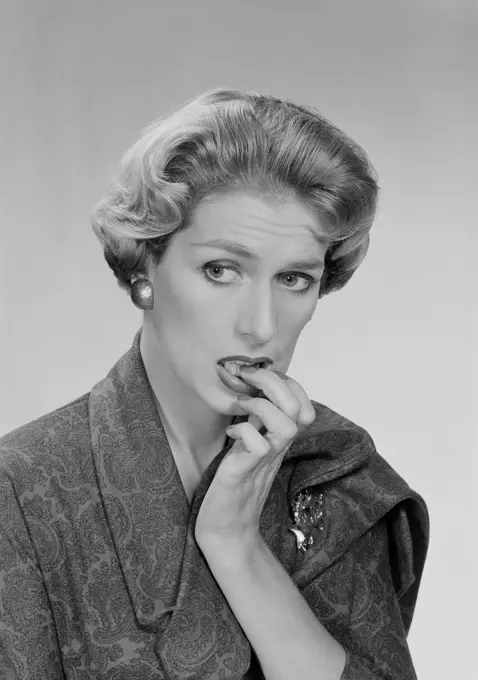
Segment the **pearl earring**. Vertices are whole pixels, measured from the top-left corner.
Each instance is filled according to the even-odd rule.
[[[151,282],[147,279],[139,279],[132,284],[131,289],[130,296],[133,303],[136,307],[142,310],[151,310],[154,306],[154,290]]]

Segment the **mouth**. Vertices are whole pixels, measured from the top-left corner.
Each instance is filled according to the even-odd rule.
[[[225,357],[217,361],[219,377],[226,386],[237,392],[250,395],[254,394],[259,391],[251,385],[247,383],[239,376],[240,365],[253,366],[258,369],[263,368],[270,369],[274,362],[268,357],[263,357],[253,358],[235,355],[237,356]]]
[[[241,365],[252,366],[259,368],[265,368],[274,363],[272,359],[266,356],[254,358],[243,355],[231,355],[218,360],[218,364],[222,365],[224,367],[226,363],[234,363],[239,366]]]

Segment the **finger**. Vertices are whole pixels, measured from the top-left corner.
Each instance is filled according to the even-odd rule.
[[[228,471],[225,477],[226,483],[230,483],[232,488],[236,491],[237,487],[252,470],[256,470],[262,465],[266,465],[268,470],[274,475],[277,469],[280,464],[281,458],[274,455],[271,460],[271,452],[275,452],[275,447],[268,441],[248,422],[243,422],[232,427],[228,432],[230,437],[237,440],[229,453],[225,458],[221,465]]]
[[[241,376],[247,381],[250,377],[250,382],[259,387],[260,386],[265,396],[272,401],[300,426],[308,426],[314,422],[316,417],[316,412],[306,392],[298,382],[289,376],[279,371],[275,371],[264,369],[259,369],[255,373],[241,372]],[[283,390],[284,384],[296,398],[296,402],[288,401],[286,403],[281,395],[289,394]],[[270,378],[268,374],[275,374],[280,378],[282,385],[278,384],[282,389],[274,393],[276,397],[272,397],[274,387],[278,385],[274,377]]]
[[[292,378],[288,377],[288,386],[298,399],[301,405],[301,409],[299,417],[296,422],[301,426],[307,427],[313,423],[317,416],[316,412],[312,403],[304,389],[297,381]]]
[[[279,438],[279,441],[288,441],[294,438],[298,431],[298,426],[292,419],[271,401],[260,398],[251,398],[246,401],[237,402],[240,407],[245,411],[259,417],[262,421],[268,432],[268,436],[275,438]]]
[[[241,368],[239,372],[240,377],[245,381],[261,389],[265,397],[274,404],[294,422],[296,422],[301,412],[301,404],[294,392],[289,389],[288,384],[288,376],[266,369],[257,369],[253,372],[245,371]],[[285,377],[281,378],[280,375]]]
[[[251,423],[244,422],[227,429],[228,436],[233,439],[238,440],[242,440],[243,444],[243,452],[240,448],[235,450],[237,454],[253,452],[262,457],[270,452],[270,445]]]

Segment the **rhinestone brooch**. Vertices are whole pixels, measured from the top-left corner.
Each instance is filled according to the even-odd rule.
[[[304,553],[307,549],[314,541],[309,532],[315,527],[317,523],[323,516],[322,506],[324,493],[320,493],[317,497],[306,488],[298,494],[295,502],[292,507],[295,525],[289,529],[295,534],[299,551]],[[323,531],[324,527],[319,525],[318,530]]]

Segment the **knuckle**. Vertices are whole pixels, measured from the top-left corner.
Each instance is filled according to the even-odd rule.
[[[295,421],[299,418],[302,410],[302,405],[300,401],[296,397],[290,404],[288,410],[290,414],[289,417]]]
[[[286,437],[290,439],[292,438],[298,433],[299,429],[296,423],[291,423],[287,428],[285,433]]]
[[[314,409],[312,412],[307,411],[302,417],[302,421],[305,425],[309,425],[313,423],[316,418],[316,414]]]

